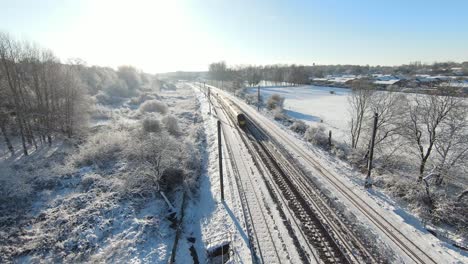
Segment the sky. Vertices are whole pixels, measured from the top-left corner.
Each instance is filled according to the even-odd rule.
[[[149,73],[176,71],[206,71],[210,62],[225,60],[229,65],[291,63],[308,65],[321,64],[397,65],[417,61],[431,63],[438,61],[468,61],[468,0],[435,1],[431,0],[291,0],[287,1],[249,0],[135,0],[128,1],[109,0],[0,0],[0,30],[22,40],[33,41],[54,51],[56,55],[64,61],[69,58],[81,58],[89,65],[109,66],[115,68],[120,65],[132,65]]]

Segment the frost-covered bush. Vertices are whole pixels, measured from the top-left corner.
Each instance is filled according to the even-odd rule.
[[[96,164],[100,167],[105,165],[111,161],[115,161],[119,153],[125,148],[127,144],[131,139],[127,131],[120,130],[115,130],[111,132],[107,131],[100,132],[90,137],[84,144],[80,146],[78,153],[71,156],[70,160],[74,166],[87,166]]]
[[[162,102],[158,100],[148,100],[141,104],[139,108],[140,112],[144,113],[147,112],[157,112],[163,114],[167,113],[168,107],[167,109],[167,105]]]
[[[245,100],[248,104],[253,105],[257,105],[258,103],[258,95],[254,94],[246,94],[244,97]],[[263,103],[261,97],[260,100],[260,104],[262,104]]]
[[[160,132],[161,128],[161,125],[159,120],[151,117],[146,117],[142,122],[142,126],[144,131],[147,132]]]
[[[179,133],[179,127],[177,118],[172,115],[171,115],[164,117],[162,120],[163,123],[168,132],[173,135],[178,135]]]
[[[141,77],[137,70],[134,67],[130,66],[119,66],[118,69],[117,73],[120,80],[125,83],[128,88],[128,90],[133,91],[139,88],[139,87],[141,83]]]
[[[136,97],[131,98],[130,103],[131,104],[135,105],[139,105],[146,101],[151,100],[161,99],[160,98],[157,94],[147,93],[148,92],[144,93],[143,93]]]
[[[283,108],[283,106],[285,98],[281,96],[278,94],[273,94],[268,98],[267,103],[266,105],[268,109],[272,110],[278,108]]]
[[[133,143],[125,149],[124,154],[129,163],[129,167],[136,170],[125,178],[129,187],[129,192],[141,195],[147,195],[154,194],[154,192],[165,187],[160,184],[165,171],[172,169],[181,168],[182,160],[184,153],[183,145],[172,136],[166,132],[162,132],[157,134],[152,133],[144,136],[135,138]]]
[[[96,104],[92,112],[92,117],[96,119],[110,119],[112,116],[112,111],[111,109],[100,104]]]
[[[121,97],[108,95],[107,93],[103,91],[99,91],[96,95],[95,97],[97,102],[104,105],[112,105],[121,103],[121,102],[125,99]]]
[[[305,139],[313,144],[324,148],[328,146],[328,136],[326,135],[324,127],[320,126],[312,126],[307,129],[307,130],[304,135]]]
[[[468,211],[468,203],[466,199],[464,200],[451,199],[444,195],[436,195],[436,197],[433,197],[434,203],[434,209],[432,210],[431,219],[433,223],[440,224],[448,224],[456,228],[459,233],[467,235],[468,231],[468,217],[467,219]]]
[[[353,165],[359,168],[364,169],[367,167],[367,150],[359,148],[357,149],[352,149],[347,156],[347,160]]]
[[[275,120],[279,121],[283,121],[287,118],[285,114],[283,113],[283,109],[278,107],[279,108],[275,108],[273,112],[273,116]]]
[[[293,132],[300,134],[304,134],[306,131],[308,127],[308,125],[304,122],[301,120],[297,120],[295,121],[294,121],[290,128]]]
[[[31,194],[33,190],[30,182],[25,175],[22,175],[11,168],[2,166],[0,169],[0,209],[4,209],[9,206],[14,205],[19,205],[26,201]]]
[[[123,98],[129,97],[135,94],[135,92],[129,89],[127,85],[124,81],[120,80],[118,80],[112,84],[105,89],[105,91],[108,95],[118,97],[125,97]]]
[[[347,160],[348,152],[348,147],[345,143],[335,142],[332,147],[330,152],[340,159],[345,160]]]

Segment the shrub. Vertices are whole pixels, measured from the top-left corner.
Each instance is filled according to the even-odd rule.
[[[278,108],[283,108],[283,106],[285,98],[277,94],[272,94],[267,101],[267,108],[271,110]]]
[[[27,201],[32,192],[33,189],[30,182],[25,176],[18,173],[17,174],[15,170],[6,167],[0,168],[0,209],[16,204],[17,206],[23,202]]]
[[[322,147],[324,148],[328,146],[328,138],[325,132],[325,131],[324,127],[320,126],[316,127],[312,126],[307,129],[307,130],[304,136],[306,140],[317,146]]]
[[[148,100],[141,104],[139,108],[140,112],[157,112],[163,114],[167,113],[168,108],[167,107],[165,104],[158,100]]]
[[[286,115],[283,113],[283,109],[281,108],[275,108],[274,111],[274,119],[278,121],[284,121],[286,119]]]
[[[160,132],[161,128],[160,121],[154,118],[146,117],[142,122],[142,126],[144,131],[147,132]]]
[[[258,95],[256,94],[246,94],[244,97],[246,102],[251,105],[257,105],[258,101]],[[260,104],[262,104],[262,100],[260,97]]]
[[[151,134],[138,138],[124,150],[124,155],[129,162],[129,168],[135,168],[134,172],[129,174],[125,179],[127,186],[129,186],[129,192],[141,195],[148,195],[152,194],[156,191],[165,186],[161,184],[161,179],[175,174],[167,173],[173,169],[181,168],[184,161],[183,159],[184,153],[181,143],[164,131],[157,134]]]
[[[308,125],[304,122],[300,120],[296,120],[292,125],[291,127],[290,127],[293,132],[300,134],[304,134],[306,131],[308,127]]]
[[[130,104],[135,105],[139,105],[148,100],[152,100],[159,99],[159,97],[157,94],[143,93],[136,97],[131,98],[130,103]]]
[[[166,128],[169,133],[173,135],[177,135],[179,132],[178,120],[174,116],[170,115],[163,118],[162,121]]]
[[[135,94],[135,91],[129,89],[127,85],[124,81],[120,80],[119,80],[117,81],[116,81],[107,87],[106,87],[105,91],[109,96],[120,97],[126,98],[131,96]]]
[[[95,164],[101,167],[108,163],[108,162],[115,161],[117,156],[125,147],[128,141],[130,141],[130,137],[127,132],[123,131],[115,131],[110,132],[101,132],[94,135],[89,138],[85,144],[81,145],[78,152],[69,158],[73,165],[78,166],[86,165],[87,166]]]
[[[99,91],[97,95],[95,97],[98,103],[105,105],[112,105],[121,103],[123,100],[123,98],[121,97],[115,96],[111,96],[106,93],[102,91]]]
[[[110,119],[112,116],[112,109],[111,109],[100,104],[96,104],[94,107],[94,111],[92,113],[92,117],[96,119]]]

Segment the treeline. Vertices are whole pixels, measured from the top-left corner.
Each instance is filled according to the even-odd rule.
[[[13,141],[19,136],[24,155],[28,155],[30,147],[38,148],[39,144],[46,144],[50,146],[57,135],[72,137],[86,124],[93,101],[110,104],[122,101],[122,98],[127,98],[138,94],[138,89],[145,87],[152,89],[159,84],[152,75],[145,74],[130,66],[122,66],[116,71],[110,68],[96,67],[87,67],[81,60],[71,60],[64,64],[49,50],[28,42],[16,40],[6,33],[0,32],[0,123],[1,133],[5,143],[13,156],[15,152],[15,145]]]
[[[86,111],[87,97],[77,72],[77,68],[74,64],[64,65],[59,60],[50,50],[40,48],[32,43],[16,41],[7,34],[0,32],[0,118],[1,130],[6,144],[13,156],[14,148],[10,140],[8,130],[12,130],[20,136],[24,155],[28,155],[28,145],[32,145],[37,148],[38,142],[52,144],[54,134],[59,133],[64,134],[70,137],[74,134],[77,128],[81,125],[82,113]]]
[[[299,65],[280,65],[254,66],[253,65],[243,66],[228,67],[225,62],[217,62],[209,64],[208,78],[219,82],[224,82],[226,81],[231,82],[240,87],[246,83],[251,86],[256,86],[261,80],[269,81],[277,85],[282,84],[304,84],[308,83],[309,74],[307,66]]]
[[[251,86],[257,85],[262,80],[271,82],[276,85],[281,84],[306,84],[310,82],[309,77],[321,78],[330,75],[344,75],[348,74],[353,75],[388,74],[398,75],[427,74],[455,74],[453,69],[457,69],[457,74],[468,75],[468,62],[458,63],[452,62],[448,62],[428,64],[423,64],[419,62],[415,62],[405,65],[396,66],[342,65],[298,65],[294,64],[290,65],[282,64],[259,66],[250,65],[229,67],[225,62],[216,62],[209,65],[208,79],[221,82],[228,81],[242,83],[247,83]]]

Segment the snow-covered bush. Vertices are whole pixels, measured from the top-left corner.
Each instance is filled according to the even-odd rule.
[[[160,132],[161,128],[161,125],[159,120],[151,117],[146,117],[142,122],[142,126],[144,131],[147,132]]]
[[[308,125],[304,122],[301,120],[297,120],[295,121],[294,121],[290,128],[293,132],[300,134],[304,134],[307,130],[308,129]]]
[[[338,142],[334,142],[330,152],[340,159],[345,160],[347,160],[348,152],[348,146],[344,143]]]
[[[110,132],[106,131],[100,132],[88,138],[87,142],[80,146],[78,153],[75,154],[70,157],[70,161],[76,166],[87,166],[96,164],[100,167],[111,161],[115,161],[117,156],[126,146],[127,142],[132,141],[127,131],[119,130],[115,130]]]
[[[257,105],[258,103],[258,96],[255,94],[246,94],[244,97],[245,100],[248,104],[253,105]],[[260,100],[260,104],[262,104],[261,98]]]
[[[468,234],[468,218],[467,220],[468,210],[467,201],[465,200],[450,199],[445,195],[436,195],[436,197],[433,197],[434,203],[434,208],[431,215],[431,219],[433,223],[440,224],[448,224],[456,228],[460,234]]]
[[[163,123],[168,132],[173,135],[178,135],[179,133],[179,127],[177,118],[171,115],[164,117],[162,120]]]
[[[154,100],[159,99],[161,98],[157,95],[158,94],[152,93],[145,92],[136,97],[131,98],[130,103],[130,104],[135,105],[139,105],[146,101],[150,100]]]
[[[96,104],[94,107],[94,111],[92,111],[92,115],[91,116],[96,119],[110,119],[112,116],[112,111],[111,109],[100,104]]]
[[[162,102],[158,100],[148,100],[141,104],[139,108],[140,112],[144,113],[147,112],[157,112],[163,114],[167,113],[167,105]]]
[[[30,182],[27,178],[26,175],[22,175],[14,170],[7,167],[2,166],[0,169],[0,211],[12,205],[19,205],[26,201],[31,194],[33,189]]]
[[[283,109],[278,107],[273,110],[273,116],[275,120],[279,121],[283,121],[287,118],[285,114],[283,113]]]
[[[117,96],[112,96],[103,91],[99,91],[95,96],[96,99],[98,103],[105,105],[111,105],[120,104],[124,99],[124,98]]]
[[[304,136],[306,140],[320,147],[324,148],[328,146],[328,137],[325,132],[325,130],[323,126],[311,126],[306,131]]]
[[[106,88],[105,91],[108,95],[118,97],[125,97],[123,98],[129,97],[135,94],[135,92],[129,89],[127,85],[124,81],[120,80],[118,80]]]
[[[184,152],[181,143],[172,136],[166,132],[162,132],[157,134],[149,134],[142,137],[136,137],[131,145],[124,150],[124,155],[129,162],[129,167],[136,171],[130,174],[125,179],[129,187],[129,191],[135,193],[142,195],[149,195],[160,189],[166,187],[161,185],[161,180],[165,172],[172,169],[181,168],[181,163]],[[169,176],[180,177],[184,176],[172,174]],[[172,179],[176,182],[180,181]]]
[[[351,149],[351,150],[347,156],[347,160],[353,165],[363,170],[364,169],[367,167],[367,150],[360,148],[356,149]]]
[[[285,98],[281,96],[278,94],[273,94],[268,98],[267,103],[266,105],[268,109],[272,110],[277,108],[281,108],[282,110]]]

